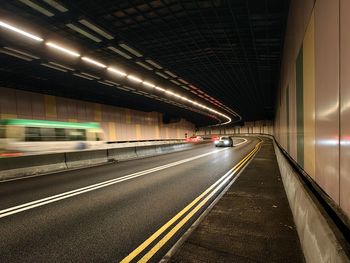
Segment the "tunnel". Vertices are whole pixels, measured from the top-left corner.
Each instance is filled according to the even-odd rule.
[[[77,0],[2,0],[0,7],[0,262],[308,262],[350,262],[350,35],[348,31],[350,7],[349,0],[109,0],[99,1]]]

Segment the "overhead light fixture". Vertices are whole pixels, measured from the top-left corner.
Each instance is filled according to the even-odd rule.
[[[14,52],[28,57],[34,59],[41,59],[38,57],[33,55],[26,52],[22,51],[9,47],[5,47],[3,48]]]
[[[56,9],[61,12],[63,12],[63,13],[68,11],[68,9],[59,3],[53,0],[42,0],[46,3]]]
[[[44,63],[41,63],[40,65],[53,69],[63,72],[67,72],[67,70],[48,64]]]
[[[49,17],[55,16],[54,15],[54,14],[48,10],[29,0],[19,0],[19,1],[35,10]]]
[[[116,88],[124,91],[130,91],[130,90],[121,86],[116,86]]]
[[[94,80],[94,79],[80,74],[76,73],[72,74],[78,77],[90,80]]]
[[[66,69],[72,71],[74,71],[74,69],[63,65],[58,63],[53,62],[49,62],[49,64],[51,64],[55,66],[62,67],[60,68]]]
[[[154,84],[144,81],[143,82],[144,85],[152,88],[156,87]]]
[[[166,90],[158,86],[156,86],[155,89],[156,89],[163,92]]]
[[[113,85],[120,85],[120,84],[112,81],[106,80],[104,80],[104,81]]]
[[[34,60],[30,58],[23,55],[22,55],[12,52],[5,50],[0,50],[0,54],[1,53],[14,57],[27,61],[31,61]]]
[[[136,64],[137,64],[148,70],[152,70],[152,68],[144,63],[139,61],[137,61]]]
[[[133,48],[123,43],[118,45],[120,46],[129,52],[137,57],[142,57],[142,54],[137,51]]]
[[[79,20],[80,23],[92,30],[109,40],[115,39],[114,38],[114,37],[103,30],[99,28],[99,27],[84,19]]]
[[[165,90],[165,94],[166,93],[170,95],[174,95],[174,93],[173,92],[169,90]]]
[[[166,79],[170,78],[164,74],[163,74],[160,72],[156,72],[156,74]]]
[[[139,83],[143,81],[137,77],[132,75],[128,75],[127,78],[135,82],[138,82]]]
[[[182,85],[180,83],[174,80],[170,80],[171,82],[177,85]]]
[[[53,48],[63,52],[74,57],[79,57],[80,55],[80,54],[74,51],[63,47],[51,42],[46,42],[46,45]]]
[[[190,84],[188,82],[180,78],[178,80],[183,83],[186,84]]]
[[[124,72],[115,68],[109,67],[108,66],[107,70],[117,74],[120,76],[123,76],[124,77],[128,75]]]
[[[2,21],[0,21],[0,27],[2,27],[10,30],[15,32],[32,39],[40,42],[44,40],[43,39],[30,33],[24,31],[18,28],[6,23]]]
[[[74,24],[68,23],[70,24],[66,24],[66,26],[77,32],[94,41],[98,43],[101,42],[102,42],[102,40],[96,37],[82,29],[77,26],[74,25]]]
[[[174,78],[178,77],[177,76],[171,72],[167,70],[164,71],[164,72]]]
[[[158,69],[162,69],[162,66],[161,66],[152,60],[148,59],[146,59],[146,62],[155,67]]]
[[[104,85],[110,86],[114,86],[115,85],[102,81],[98,81],[98,83],[100,83]]]
[[[89,77],[96,79],[100,79],[100,77],[93,75],[83,72],[81,74],[86,76]]]
[[[106,68],[107,66],[99,62],[87,57],[82,57],[82,61],[83,60],[87,62],[95,65],[102,68]]]
[[[110,46],[108,47],[107,48],[120,55],[126,58],[127,59],[131,59],[133,58],[124,52],[112,46]]]

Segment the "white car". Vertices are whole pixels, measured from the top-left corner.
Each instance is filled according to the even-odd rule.
[[[227,136],[222,136],[218,139],[220,140],[215,140],[214,143],[216,147],[222,147],[220,146],[227,147],[232,147],[233,145],[233,141],[231,137]]]

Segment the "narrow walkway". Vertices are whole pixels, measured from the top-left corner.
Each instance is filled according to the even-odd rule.
[[[270,139],[265,139],[261,149],[252,161],[236,181],[220,200],[172,258],[170,262],[287,262],[304,262],[304,259],[288,202],[284,189],[272,143]]]

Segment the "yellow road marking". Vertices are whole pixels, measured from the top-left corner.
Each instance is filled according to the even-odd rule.
[[[251,152],[249,153],[223,176],[189,204],[159,229],[140,245],[126,257],[120,263],[126,263],[132,260],[138,255],[157,238],[166,230],[194,206],[206,195],[222,181],[226,178],[232,175],[241,168],[250,157],[257,151],[259,147],[262,142],[259,142]],[[160,247],[157,242],[157,248],[155,251],[155,247],[144,256],[141,260],[141,262],[147,261],[150,258],[166,243],[166,241],[170,239],[173,234],[165,241],[165,237],[169,235],[170,231],[160,242],[164,239]],[[186,221],[191,217],[186,216],[185,218],[178,223],[172,231],[186,218],[188,218]],[[199,205],[203,206],[202,202],[208,199],[205,198]],[[148,259],[143,259],[147,256]],[[179,229],[182,227],[180,226],[177,228]],[[174,234],[178,231],[176,230]],[[199,208],[198,207],[197,212]]]
[[[228,180],[230,180],[233,175],[242,167],[257,150],[255,147],[254,152],[254,153],[250,154],[249,153],[249,158],[244,161],[246,162],[243,162],[231,173],[229,177],[228,177],[216,187],[216,189],[204,199],[188,214],[171,230],[146,254],[137,262],[148,262],[148,260],[152,258],[164,245],[172,237],[180,230],[182,226],[190,220],[195,214],[200,209],[206,204],[208,200],[220,190],[223,185],[225,185]]]

